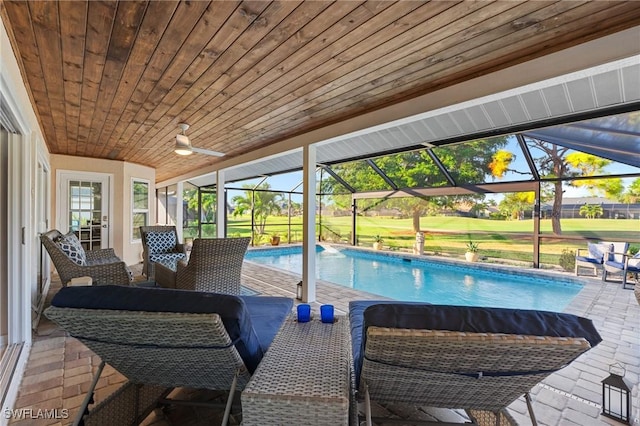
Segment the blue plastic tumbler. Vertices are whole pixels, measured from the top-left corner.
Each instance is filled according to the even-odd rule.
[[[324,323],[333,323],[334,321],[334,306],[332,305],[322,305],[320,308],[321,321]]]
[[[311,306],[308,304],[299,304],[297,307],[297,316],[298,322],[308,322],[310,321],[311,313]]]

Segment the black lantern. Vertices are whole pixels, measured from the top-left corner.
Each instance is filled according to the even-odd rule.
[[[296,297],[298,300],[302,300],[302,286],[303,282],[301,281],[297,283],[296,290]]]
[[[612,364],[609,369],[610,375],[602,381],[602,390],[603,394],[602,407],[602,414],[608,417],[629,425],[630,412],[631,390],[624,378],[625,369],[619,364]],[[618,367],[622,374],[617,374],[612,371]]]

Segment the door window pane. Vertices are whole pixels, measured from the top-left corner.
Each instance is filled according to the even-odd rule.
[[[85,250],[101,249],[101,218],[102,214],[101,209],[102,205],[101,201],[102,195],[102,183],[98,182],[84,181],[77,181],[71,180],[68,187],[69,213],[68,225],[69,229],[75,232]]]
[[[147,226],[149,223],[149,183],[144,181],[134,180],[132,182],[132,228],[131,230],[132,240],[141,240],[139,226]]]

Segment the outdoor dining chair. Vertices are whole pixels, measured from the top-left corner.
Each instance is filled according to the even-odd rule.
[[[593,276],[598,276],[603,269],[604,258],[605,254],[609,252],[611,243],[609,242],[600,242],[598,243],[588,243],[586,248],[581,248],[577,249],[575,259],[575,275],[578,276],[582,268],[591,269],[593,272]]]
[[[620,274],[624,290],[627,288],[628,278],[629,275],[633,275],[636,286],[638,283],[638,277],[640,273],[640,251],[634,255],[627,253],[628,244],[624,242],[624,246],[619,247],[620,251],[612,252],[608,259],[603,262],[603,273],[602,277],[603,281],[607,281],[609,274]]]

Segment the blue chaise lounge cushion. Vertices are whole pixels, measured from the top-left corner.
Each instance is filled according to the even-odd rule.
[[[442,330],[479,333],[495,333],[558,337],[583,337],[594,347],[603,340],[590,320],[569,314],[532,310],[421,304],[411,303],[387,303],[370,305],[363,310],[361,319],[355,318],[362,306],[353,301],[350,305],[350,318],[359,322],[362,326],[357,331],[352,328],[353,350],[356,378],[356,383],[359,383],[366,341],[366,328],[370,326],[409,329]]]
[[[250,372],[254,372],[284,320],[290,314],[293,304],[293,299],[278,297],[253,297],[160,288],[144,288],[120,286],[88,286],[84,287],[66,287],[61,289],[52,300],[52,305],[58,307],[153,312],[198,313],[215,313],[220,316],[226,330]]]

